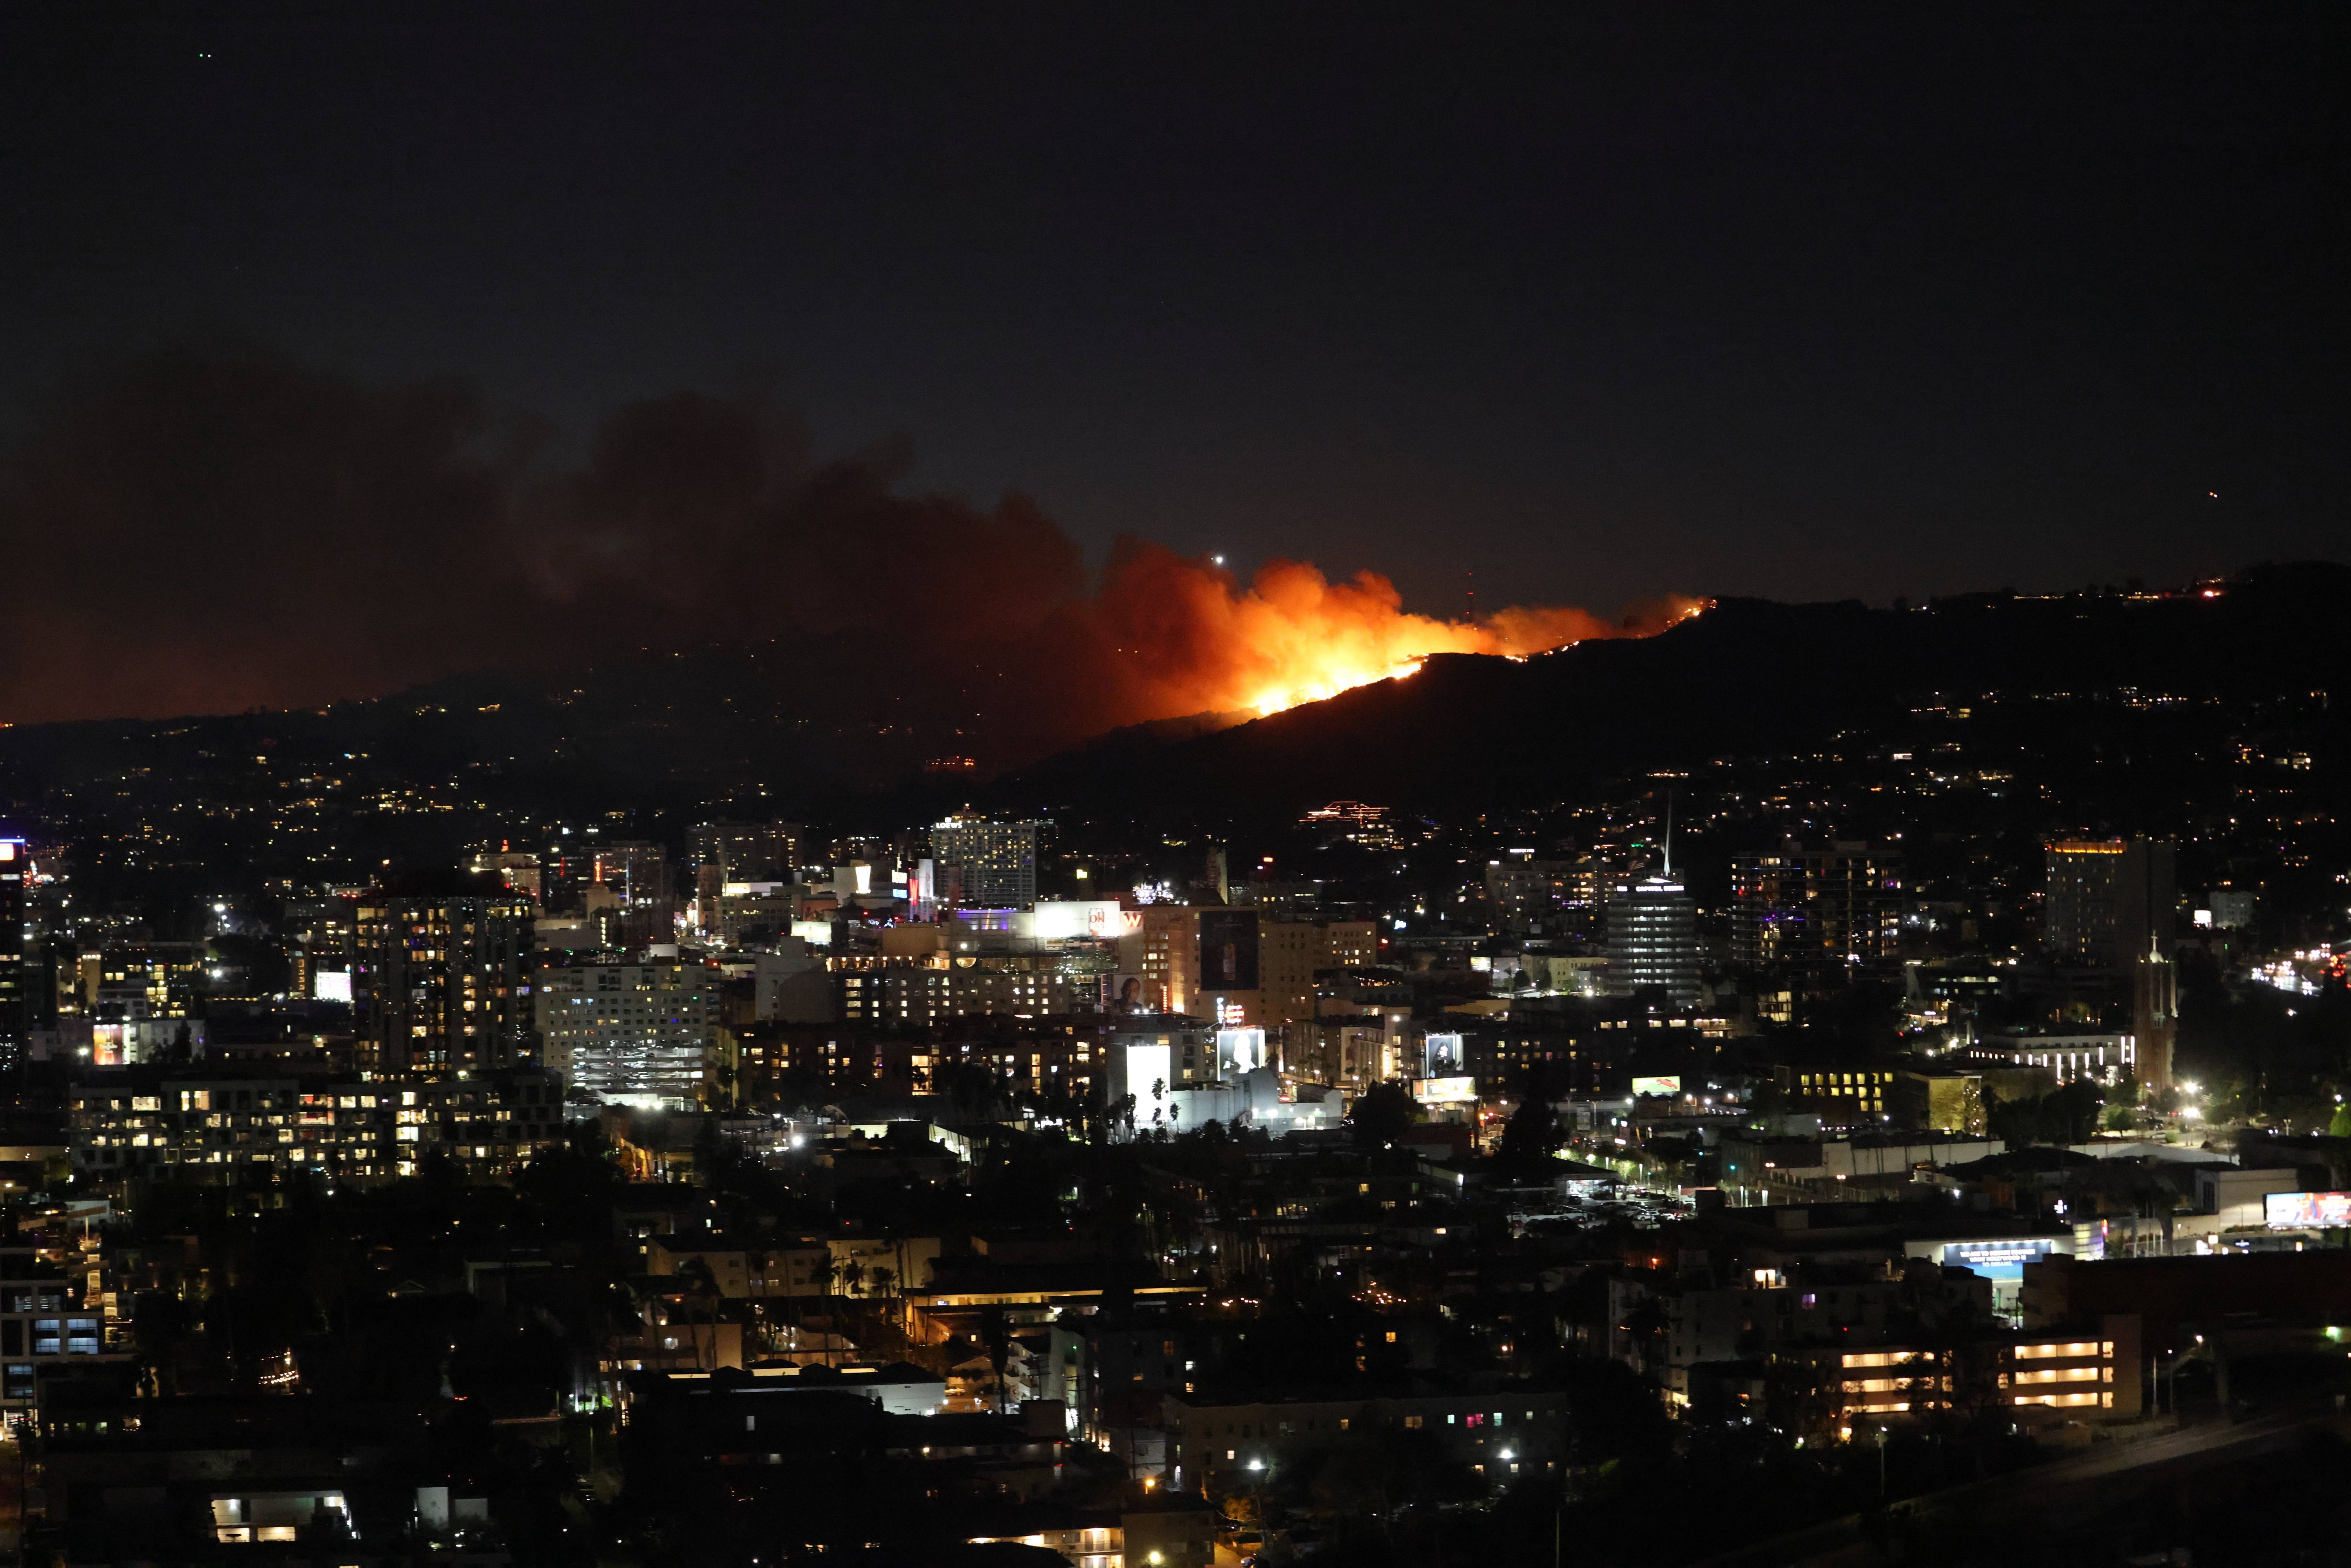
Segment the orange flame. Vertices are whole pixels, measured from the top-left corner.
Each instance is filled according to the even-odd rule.
[[[1382,679],[1408,677],[1434,653],[1475,653],[1520,657],[1590,639],[1651,635],[1701,612],[1708,601],[1677,596],[1636,605],[1615,622],[1571,607],[1510,607],[1476,620],[1448,620],[1405,612],[1400,593],[1386,578],[1367,570],[1335,583],[1309,563],[1277,559],[1263,566],[1247,586],[1213,562],[1182,559],[1158,546],[1129,540],[1114,559],[1096,607],[1131,689],[1131,710],[1156,716],[1247,710],[1266,715]]]

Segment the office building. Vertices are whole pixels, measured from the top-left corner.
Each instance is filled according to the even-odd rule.
[[[930,838],[939,902],[954,907],[1026,909],[1037,901],[1037,864],[1040,823],[1033,821],[998,822],[958,815],[934,826]]]
[[[1260,919],[1258,931],[1259,996],[1258,1022],[1267,1029],[1310,1023],[1315,1016],[1317,977],[1332,970],[1368,967],[1378,962],[1378,939],[1373,921]]]
[[[798,823],[776,822],[711,822],[695,827],[688,835],[692,859],[697,868],[716,867],[719,883],[789,883],[796,880],[804,829]]]
[[[2252,889],[2215,888],[2208,895],[2210,926],[2221,929],[2247,929],[2254,924],[2257,895]]]
[[[477,876],[496,876],[506,888],[537,900],[543,895],[543,880],[540,858],[538,854],[503,847],[496,852],[476,852],[466,863],[467,872]]]
[[[1651,988],[1662,989],[1673,1007],[1695,1007],[1698,998],[1699,953],[1695,904],[1681,883],[1659,876],[1618,888],[1608,904],[1609,989],[1615,994],[1628,997]]]
[[[673,898],[668,853],[663,845],[648,841],[613,841],[591,843],[582,858],[587,862],[590,881],[611,890],[625,911],[668,905]]]
[[[2174,845],[2168,840],[2116,839],[2102,841],[2054,841],[2044,845],[2046,873],[2043,946],[2052,955],[2075,963],[2126,969],[2158,941],[2168,948],[2172,934],[2175,901]]]

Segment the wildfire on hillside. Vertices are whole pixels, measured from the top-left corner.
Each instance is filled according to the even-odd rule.
[[[1368,570],[1335,583],[1309,563],[1272,560],[1246,583],[1213,562],[1181,559],[1158,547],[1140,545],[1114,561],[1095,606],[1127,674],[1143,685],[1135,708],[1159,716],[1214,711],[1270,714],[1379,680],[1410,676],[1434,653],[1466,653],[1524,656],[1593,639],[1654,635],[1703,611],[1708,601],[1679,596],[1646,602],[1613,621],[1575,607],[1511,607],[1475,619],[1450,620],[1405,612],[1399,592],[1386,578]]]

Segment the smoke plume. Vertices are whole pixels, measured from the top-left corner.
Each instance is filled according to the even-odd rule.
[[[1588,637],[1646,633],[1687,612],[1689,601],[1664,601],[1612,622],[1574,609],[1513,607],[1471,623],[1409,614],[1388,581],[1369,572],[1335,583],[1306,563],[1274,561],[1245,584],[1218,567],[1130,538],[1092,579],[1074,541],[1022,496],[987,507],[899,490],[904,456],[885,451],[820,462],[801,428],[759,398],[680,393],[628,406],[604,423],[578,464],[551,472],[539,434],[493,416],[477,392],[456,382],[371,389],[259,352],[157,355],[76,396],[0,466],[0,532],[15,578],[12,613],[0,640],[0,718],[11,722],[319,706],[486,665],[556,667],[648,648],[774,643],[807,649],[829,703],[946,736],[985,761],[1009,760],[1122,724],[1202,712],[1269,709],[1395,672],[1438,650],[1523,653]]]

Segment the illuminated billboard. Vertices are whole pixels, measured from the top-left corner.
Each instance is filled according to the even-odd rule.
[[[1678,1096],[1682,1092],[1682,1079],[1677,1075],[1635,1077],[1633,1081],[1633,1093],[1638,1097],[1665,1097]]]
[[[1124,1049],[1124,1092],[1135,1100],[1134,1120],[1138,1126],[1148,1126],[1164,1121],[1167,1095],[1173,1085],[1173,1049],[1165,1043],[1129,1044]]]
[[[1260,1028],[1228,1028],[1217,1031],[1218,1076],[1225,1079],[1238,1078],[1259,1068],[1270,1066],[1264,1030]]]
[[[1416,1100],[1424,1104],[1458,1103],[1474,1102],[1477,1098],[1475,1078],[1467,1076],[1420,1078],[1414,1082],[1413,1091]]]
[[[2059,1247],[2058,1239],[2051,1238],[2007,1238],[1948,1243],[1942,1247],[1942,1264],[1967,1268],[1990,1281],[2021,1281],[2023,1264],[2040,1261]]]
[[[1124,910],[1116,900],[1039,901],[1033,911],[1033,936],[1040,942],[1057,942],[1076,939],[1112,940],[1141,929],[1140,913]]]
[[[1426,1037],[1426,1069],[1431,1076],[1440,1077],[1457,1073],[1465,1062],[1463,1037],[1459,1032],[1431,1031]]]
[[[2351,1192],[2302,1192],[2298,1193],[2271,1193],[2264,1196],[2265,1220],[2268,1227],[2283,1228],[2325,1228],[2351,1227]]]
[[[1203,910],[1199,916],[1199,960],[1200,989],[1207,992],[1257,989],[1259,985],[1259,924],[1255,910]]]
[[[354,999],[351,973],[347,970],[338,971],[319,971],[314,976],[314,996],[316,999],[349,1003]]]

